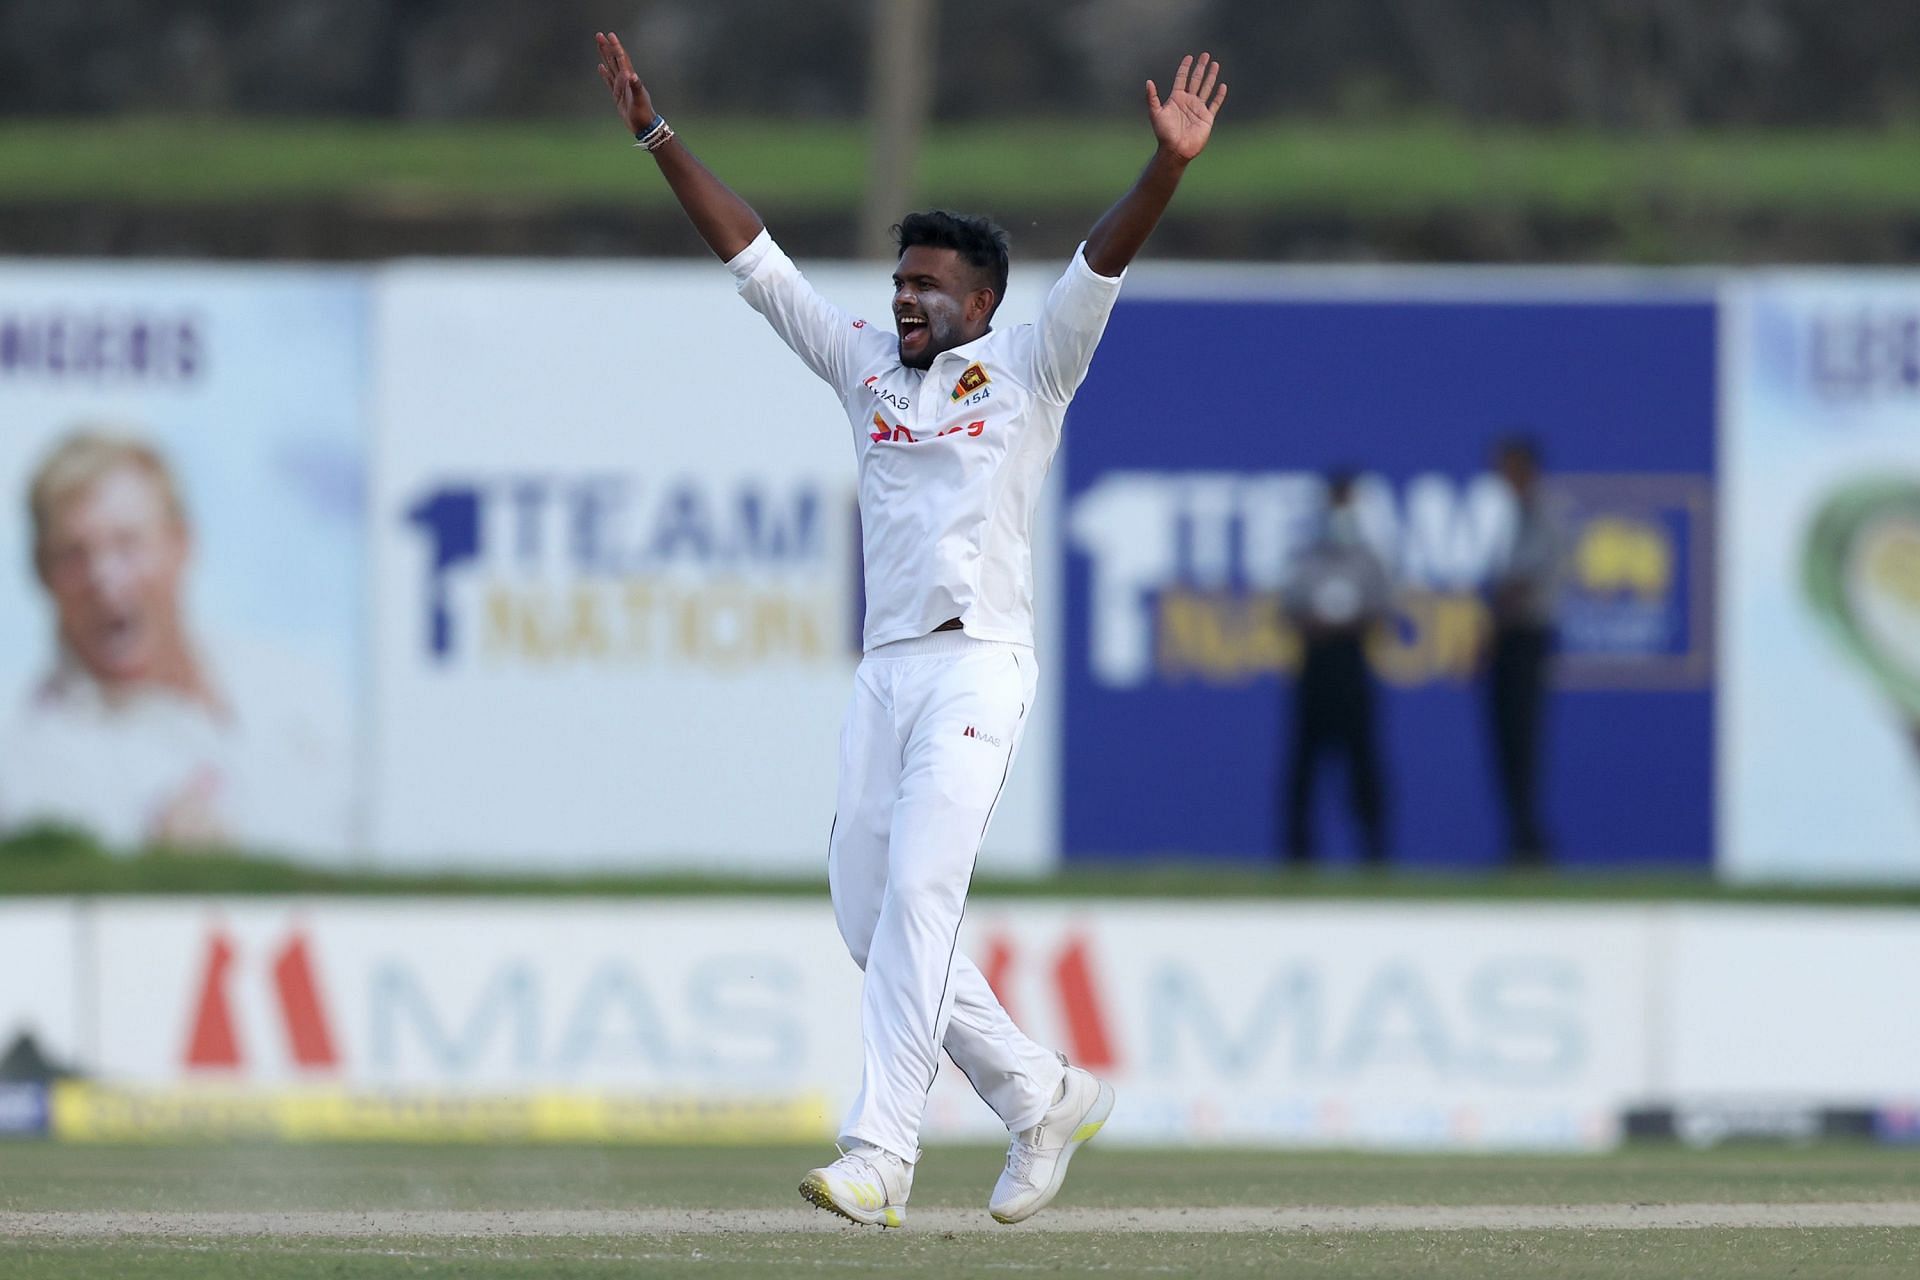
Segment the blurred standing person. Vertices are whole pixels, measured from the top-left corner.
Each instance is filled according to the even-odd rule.
[[[1537,790],[1546,679],[1556,640],[1556,612],[1567,543],[1565,522],[1551,494],[1542,483],[1539,450],[1531,439],[1510,436],[1496,444],[1494,468],[1513,496],[1516,517],[1511,541],[1489,580],[1487,591],[1491,633],[1487,662],[1489,709],[1499,786],[1506,817],[1509,861],[1514,866],[1544,866],[1550,859],[1551,845],[1539,819]]]
[[[120,851],[153,844],[195,848],[247,844],[262,848],[335,853],[346,850],[350,838],[351,770],[347,751],[346,702],[290,655],[210,647],[188,622],[186,584],[195,549],[187,513],[171,470],[156,448],[134,438],[85,429],[65,437],[43,459],[28,482],[34,570],[52,605],[52,661],[0,737],[0,831],[40,822],[75,826]]]
[[[1331,753],[1345,755],[1352,813],[1361,833],[1363,858],[1371,865],[1383,865],[1387,856],[1385,791],[1377,748],[1373,680],[1364,651],[1369,634],[1386,620],[1391,603],[1391,583],[1386,567],[1362,537],[1353,505],[1353,476],[1338,471],[1328,477],[1327,509],[1318,535],[1296,558],[1282,598],[1286,614],[1302,640],[1303,658],[1296,684],[1286,811],[1285,854],[1291,863],[1301,866],[1314,858],[1313,815],[1314,784],[1320,761]]]

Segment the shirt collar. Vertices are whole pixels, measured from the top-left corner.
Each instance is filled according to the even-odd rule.
[[[943,352],[936,360],[946,356],[955,356],[967,358],[970,362],[983,351],[986,343],[995,336],[995,331],[991,328],[976,339]]]

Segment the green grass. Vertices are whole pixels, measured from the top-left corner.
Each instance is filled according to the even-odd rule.
[[[977,1235],[934,1241],[911,1237],[791,1241],[777,1237],[595,1239],[533,1242],[510,1240],[453,1245],[438,1241],[160,1242],[50,1246],[0,1242],[0,1258],[12,1280],[113,1280],[132,1275],[162,1280],[335,1280],[343,1276],[459,1277],[465,1280],[546,1280],[550,1277],[700,1277],[826,1275],[997,1277],[1032,1273],[1126,1277],[1455,1277],[1494,1280],[1670,1280],[1674,1277],[1793,1277],[1797,1280],[1910,1280],[1920,1230],[1811,1230],[1731,1233],[1691,1231],[1513,1232],[1294,1237],[1251,1234],[1224,1236],[1027,1237],[1017,1250]]]
[[[1442,120],[1379,124],[1229,120],[1181,200],[1193,211],[1323,210],[1386,215],[1450,210],[1520,208],[1610,216],[1652,203],[1678,209],[1885,212],[1920,211],[1920,130],[1638,134],[1553,129],[1475,129]],[[629,152],[612,120],[415,125],[315,120],[140,120],[12,120],[0,125],[0,165],[6,201],[91,200],[192,204],[321,199],[403,206],[485,201],[514,206],[602,205],[665,206],[671,196]],[[1147,154],[1147,134],[1137,122],[1030,121],[936,128],[923,155],[920,196],[987,206],[1073,208],[1110,201],[1132,178]],[[773,210],[836,210],[854,207],[865,183],[865,133],[858,122],[715,120],[681,121],[684,138],[745,195]]]
[[[800,1174],[833,1152],[819,1147],[649,1147],[443,1145],[106,1145],[17,1142],[0,1144],[0,1210],[194,1211],[408,1209],[790,1208]],[[1600,1155],[1390,1155],[1253,1151],[1151,1151],[1093,1146],[1075,1164],[1065,1204],[1091,1207],[1415,1205],[1920,1201],[1920,1157],[1896,1148],[1834,1143],[1801,1148],[1747,1146],[1702,1150],[1657,1145]],[[913,1206],[965,1208],[983,1203],[1004,1155],[997,1147],[939,1147],[926,1154],[915,1179]]]
[[[1044,899],[1061,898],[1343,900],[1470,902],[1652,902],[1675,901],[1920,906],[1920,886],[1726,885],[1705,874],[1668,871],[1463,873],[1282,870],[1262,864],[1169,861],[1163,862],[1087,863],[1035,880],[976,876],[974,895]],[[36,895],[157,894],[275,894],[655,897],[659,896],[741,894],[817,897],[825,893],[824,876],[759,876],[686,873],[505,874],[419,873],[319,869],[276,858],[221,852],[155,852],[125,857],[112,856],[80,835],[43,829],[0,839],[0,898]]]
[[[645,1238],[559,1240],[437,1241],[150,1241],[54,1246],[0,1241],[0,1261],[11,1280],[115,1280],[134,1275],[160,1280],[332,1280],[345,1276],[459,1277],[463,1280],[547,1280],[551,1277],[714,1277],[759,1276],[1003,1277],[1033,1273],[1119,1277],[1326,1277],[1355,1278],[1454,1277],[1469,1280],[1667,1280],[1677,1277],[1818,1280],[1911,1280],[1920,1230],[1905,1229],[1734,1231],[1459,1232],[1332,1236],[1228,1235],[1026,1236],[1017,1247],[979,1235],[936,1240],[913,1236]]]
[[[1894,1228],[1161,1233],[920,1233],[900,1232],[642,1234],[543,1239],[514,1237],[295,1239],[266,1236],[59,1241],[21,1236],[0,1240],[0,1272],[15,1280],[134,1275],[201,1280],[357,1276],[463,1277],[824,1275],[997,1276],[1035,1271],[1117,1276],[1506,1277],[1908,1277],[1920,1231]],[[15,1211],[468,1208],[788,1207],[797,1174],[822,1154],[814,1149],[690,1149],[338,1147],[73,1147],[17,1143],[0,1149],[0,1209]],[[1062,1205],[1387,1205],[1913,1200],[1920,1192],[1920,1162],[1898,1152],[1849,1145],[1802,1149],[1644,1150],[1597,1157],[1413,1157],[1090,1150],[1076,1162]],[[913,1205],[978,1209],[1000,1161],[997,1150],[942,1147],[922,1160]]]

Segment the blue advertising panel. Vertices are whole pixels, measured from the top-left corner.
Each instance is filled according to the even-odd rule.
[[[1300,640],[1284,619],[1280,594],[1325,511],[1325,474],[1352,469],[1359,527],[1394,581],[1392,620],[1370,643],[1392,862],[1433,868],[1494,865],[1508,852],[1492,747],[1485,669],[1488,579],[1512,551],[1517,520],[1511,491],[1490,469],[1493,442],[1520,433],[1538,444],[1563,534],[1563,571],[1540,757],[1540,808],[1557,865],[1711,863],[1712,557],[1716,318],[1710,297],[1666,294],[1656,297],[1521,296],[1464,300],[1123,299],[1070,417],[1066,449],[1068,594],[1063,836],[1069,858],[1275,857]],[[1338,767],[1319,776],[1320,856],[1348,860],[1356,843]]]

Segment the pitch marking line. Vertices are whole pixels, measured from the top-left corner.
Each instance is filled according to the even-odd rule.
[[[1329,1233],[1461,1231],[1920,1227],[1920,1202],[1770,1203],[1286,1207],[1055,1208],[1018,1227],[999,1226],[982,1210],[939,1208],[908,1211],[907,1231],[950,1233]],[[65,1211],[0,1213],[0,1238],[167,1238],[306,1237],[347,1239],[392,1237],[486,1239],[828,1233],[865,1230],[813,1209],[468,1210],[283,1212],[131,1212]]]

